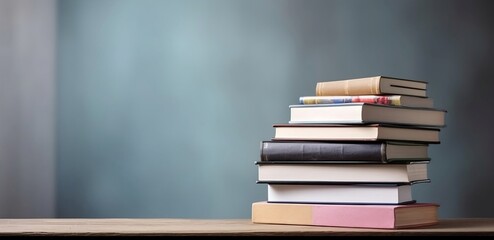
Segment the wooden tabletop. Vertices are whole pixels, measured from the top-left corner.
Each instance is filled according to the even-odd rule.
[[[342,236],[357,235],[494,235],[494,219],[443,219],[438,225],[420,228],[396,230],[364,229],[284,225],[260,224],[252,224],[249,219],[233,220],[210,220],[188,219],[76,219],[53,218],[55,219],[0,219],[0,236],[119,236],[177,236],[192,235],[196,236],[247,235],[278,235],[282,236],[295,235],[338,235]]]

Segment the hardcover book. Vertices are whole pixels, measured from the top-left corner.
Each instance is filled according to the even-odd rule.
[[[439,143],[439,129],[433,128],[406,127],[393,125],[377,124],[348,125],[342,124],[276,124],[272,126],[275,128],[275,134],[272,140],[278,141],[285,140],[294,140],[329,141],[403,141],[429,143]]]
[[[421,108],[399,107],[387,105],[363,103],[345,103],[341,104],[332,104],[290,105],[290,119],[289,123],[325,123],[348,124],[382,123],[393,124],[421,126],[434,127],[443,127],[445,124],[445,111],[436,109],[426,108]]]
[[[256,162],[258,166],[258,183],[384,183],[407,184],[419,181],[428,181],[428,161],[418,162],[412,162],[405,164],[339,164],[323,162],[317,163],[306,163],[302,162],[286,163],[281,163],[264,161]]]
[[[412,195],[411,185],[381,184],[295,184],[268,184],[268,202],[289,203],[313,203],[336,204],[405,204],[415,202]]]
[[[429,160],[427,144],[415,144],[400,142],[333,142],[311,141],[261,141],[261,161],[329,161],[347,163],[367,163],[372,162],[377,163],[400,162],[423,160]]]
[[[427,89],[427,82],[421,81],[381,76],[375,76],[373,77],[368,77],[342,80],[318,82],[316,85],[316,95],[319,96],[360,95],[382,95],[386,94],[391,95],[406,95],[422,97],[427,97],[426,87]]]
[[[402,205],[343,205],[321,204],[298,204],[278,203],[256,202],[252,204],[252,223],[301,225],[341,227],[366,228],[392,229],[403,228],[410,228],[433,225],[438,223],[438,211],[439,205],[434,203],[418,203]]]
[[[429,98],[421,97],[417,97],[401,95],[363,95],[359,96],[303,96],[299,98],[299,104],[327,104],[350,103],[368,103],[389,105],[396,106],[414,107],[425,108],[433,108],[433,99]]]

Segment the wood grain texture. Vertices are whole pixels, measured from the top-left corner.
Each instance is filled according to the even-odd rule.
[[[171,219],[63,219],[0,219],[0,236],[187,236],[235,236],[277,235],[281,236],[300,235],[317,235],[340,236],[363,235],[494,235],[494,219],[443,219],[438,225],[420,228],[397,230],[364,229],[304,226],[259,224],[252,224],[250,219],[230,220]]]

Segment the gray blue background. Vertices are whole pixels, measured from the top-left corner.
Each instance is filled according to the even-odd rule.
[[[442,144],[430,146],[431,161],[429,171],[432,183],[413,186],[417,201],[440,203],[440,217],[494,217],[492,182],[494,178],[493,142],[494,136],[492,105],[493,101],[494,5],[489,1],[399,1],[377,0],[370,1],[194,0],[181,1],[119,0],[62,0],[57,2],[56,161],[56,214],[60,217],[129,217],[250,218],[250,203],[267,199],[266,185],[256,185],[257,169],[253,162],[259,158],[259,142],[273,137],[273,123],[286,123],[289,118],[288,105],[297,103],[299,96],[314,94],[316,82],[365,76],[384,75],[429,81],[428,93],[438,107],[448,110],[446,118],[447,127],[440,132]]]

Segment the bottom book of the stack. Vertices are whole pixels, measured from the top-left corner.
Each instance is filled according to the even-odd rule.
[[[438,223],[438,209],[439,205],[434,203],[418,203],[402,205],[343,205],[321,204],[274,203],[262,202],[255,202],[252,206],[252,223],[279,224],[303,225],[320,226],[366,228],[396,229],[397,228],[409,228],[433,225]]]

